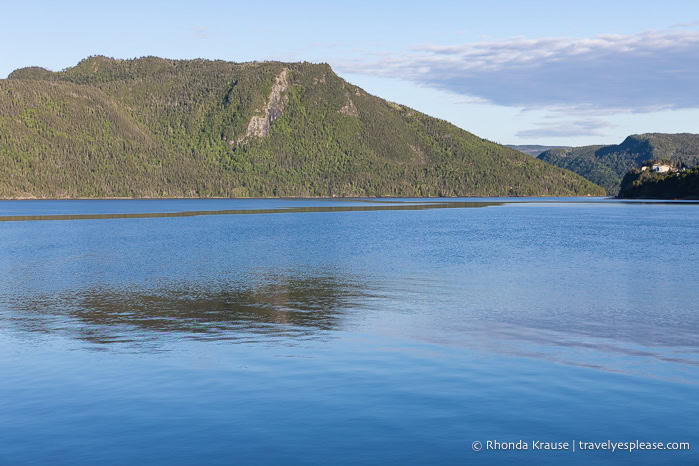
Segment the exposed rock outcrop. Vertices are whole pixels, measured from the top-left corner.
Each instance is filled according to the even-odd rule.
[[[271,123],[281,115],[289,98],[285,94],[289,86],[288,73],[289,70],[286,68],[276,77],[275,82],[269,95],[267,104],[264,110],[264,115],[257,115],[252,117],[248,125],[245,135],[238,139],[238,143],[243,142],[248,139],[254,137],[262,138],[268,134]]]
[[[346,104],[339,110],[339,112],[345,115],[349,116],[358,117],[359,113],[356,107],[349,96],[348,95]]]

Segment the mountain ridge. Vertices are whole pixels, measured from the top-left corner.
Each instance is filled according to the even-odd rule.
[[[55,73],[39,67],[20,68],[0,82],[0,197],[72,198],[77,197],[180,197],[457,196],[600,195],[602,190],[580,177],[474,135],[441,120],[427,116],[408,107],[378,98],[338,77],[327,64],[267,62],[232,63],[219,60],[170,60],[156,57],[122,60],[96,55],[80,61],[77,65]]]
[[[542,153],[549,150],[554,149],[567,149],[572,146],[552,146],[548,145],[526,144],[505,144],[505,146],[519,151],[527,154],[534,157],[538,157]]]
[[[655,160],[675,163],[680,162],[688,166],[695,166],[699,161],[699,134],[683,133],[670,134],[666,133],[644,133],[628,136],[620,144],[612,145],[598,145],[575,147],[568,149],[551,149],[540,154],[537,158],[555,166],[573,171],[605,189],[609,195],[616,195],[619,191],[622,179],[629,171],[640,168],[643,164]]]

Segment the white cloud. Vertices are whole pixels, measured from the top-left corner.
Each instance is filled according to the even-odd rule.
[[[615,126],[608,122],[600,119],[588,119],[584,120],[555,122],[543,122],[537,123],[535,128],[519,131],[515,136],[524,139],[535,139],[565,137],[584,137],[591,136],[602,137],[606,136],[600,129],[611,128]]]
[[[672,29],[665,31],[651,31],[630,35],[608,34],[584,39],[560,38],[526,39],[520,38],[446,46],[422,45],[403,55],[382,55],[374,61],[357,60],[338,66],[342,71],[405,79],[419,85],[453,92],[499,105],[541,109],[579,109],[588,113],[643,112],[680,108],[699,108],[699,31],[687,29]]]

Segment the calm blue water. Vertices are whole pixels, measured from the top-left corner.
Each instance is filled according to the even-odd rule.
[[[602,200],[583,202],[553,199],[500,205],[419,210],[332,211],[341,206],[388,206],[390,201],[341,200],[0,201],[0,220],[5,216],[65,215],[199,211],[290,209],[288,213],[152,218],[0,221],[0,460],[0,464],[387,464],[498,464],[517,461],[527,464],[699,464],[699,204],[651,204]],[[691,442],[691,451],[472,451],[474,440],[572,442]],[[325,212],[299,212],[304,207],[327,208]],[[440,201],[415,199],[413,205]]]

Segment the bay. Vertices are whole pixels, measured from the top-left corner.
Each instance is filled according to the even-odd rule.
[[[603,199],[333,199],[217,200],[0,201],[0,463],[109,464],[289,463],[296,464],[448,464],[523,461],[539,464],[610,462],[625,464],[697,464],[697,455],[691,451],[487,451],[486,441],[513,442],[690,442],[694,447],[699,439],[699,271],[699,204],[688,202],[625,202]],[[483,442],[484,450],[473,451],[475,441]]]

